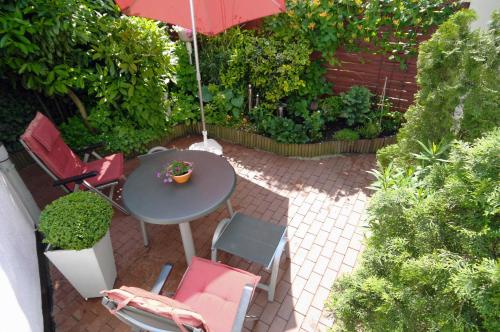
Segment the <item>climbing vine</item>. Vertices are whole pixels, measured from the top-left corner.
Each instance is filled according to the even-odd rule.
[[[392,60],[399,61],[403,67],[407,57],[414,56],[417,52],[418,41],[421,36],[446,20],[460,5],[458,1],[440,0],[427,0],[423,1],[411,0],[320,0],[306,1],[288,0],[286,13],[267,19],[265,25],[266,29],[274,33],[292,38],[301,35],[307,39],[315,50],[321,52],[323,56],[333,62],[335,53],[340,47],[353,51],[366,50],[373,52],[385,54]]]

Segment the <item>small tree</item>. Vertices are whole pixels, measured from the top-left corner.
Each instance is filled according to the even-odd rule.
[[[103,22],[103,16],[98,13],[117,15],[117,11],[111,3],[106,1],[96,1],[92,4],[74,0],[36,1],[21,0],[14,2],[0,3],[0,9],[3,13],[0,17],[0,24],[3,28],[0,40],[0,69],[2,74],[15,81],[19,79],[24,87],[42,92],[48,95],[67,95],[72,99],[81,115],[84,122],[90,129],[86,108],[74,90],[85,88],[88,78],[92,72],[91,65],[91,57],[88,46],[91,38],[100,38],[98,24]]]
[[[417,79],[420,89],[413,104],[405,115],[407,121],[397,136],[398,144],[378,151],[379,159],[386,166],[392,159],[399,163],[411,159],[412,153],[416,153],[421,149],[417,141],[426,142],[439,142],[443,140],[449,141],[454,138],[470,141],[481,136],[484,132],[500,126],[500,93],[498,89],[500,85],[500,38],[499,33],[500,13],[496,12],[492,17],[493,21],[488,32],[470,31],[469,25],[476,17],[472,11],[465,10],[455,14],[446,22],[441,25],[432,38],[420,46]]]

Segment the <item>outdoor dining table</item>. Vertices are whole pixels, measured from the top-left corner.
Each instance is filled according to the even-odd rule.
[[[236,183],[236,175],[234,169],[225,158],[205,151],[179,150],[168,150],[145,155],[139,157],[140,166],[129,175],[124,185],[122,195],[123,203],[132,215],[141,221],[144,237],[144,246],[148,245],[148,239],[143,222],[165,225],[179,224],[179,226],[187,263],[191,263],[191,259],[195,254],[195,249],[189,222],[209,214],[226,202],[231,217],[233,212],[229,198],[234,190]],[[187,183],[181,184],[173,182],[165,183],[156,176],[157,172],[174,160],[193,162],[193,172],[191,178]]]

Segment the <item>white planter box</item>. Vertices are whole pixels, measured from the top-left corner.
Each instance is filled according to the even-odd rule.
[[[84,298],[101,297],[100,291],[110,289],[112,289],[117,275],[110,235],[109,230],[104,237],[91,248],[80,250],[48,250],[44,253],[49,259],[68,280]]]

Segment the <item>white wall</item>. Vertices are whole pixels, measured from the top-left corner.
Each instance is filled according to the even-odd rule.
[[[478,19],[470,25],[474,29],[479,28],[483,29],[487,28],[489,22],[491,17],[491,13],[496,9],[500,9],[500,0],[471,0],[469,8],[474,10],[478,14]]]
[[[13,167],[3,168],[9,161],[1,158],[0,173],[0,297],[0,331],[43,331],[43,321],[40,283],[35,239],[34,228],[34,219],[30,211],[24,204],[25,199],[29,203],[31,198],[20,198],[25,195],[20,194],[25,189],[22,183],[17,183],[17,190],[14,189],[11,179],[15,179],[17,175]]]

